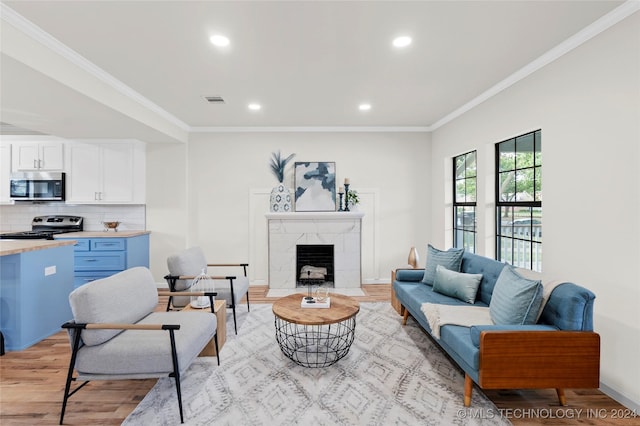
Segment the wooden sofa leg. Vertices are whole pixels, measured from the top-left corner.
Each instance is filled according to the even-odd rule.
[[[566,397],[564,391],[564,389],[558,388],[556,388],[556,392],[561,406],[566,406]]]
[[[471,400],[473,388],[473,382],[469,375],[465,373],[464,394],[464,405],[465,407],[469,407],[471,403]]]
[[[406,325],[409,316],[409,312],[408,309],[405,308],[404,311],[402,325]]]

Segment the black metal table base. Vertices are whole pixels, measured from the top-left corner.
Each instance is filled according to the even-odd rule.
[[[355,334],[356,319],[355,315],[339,323],[324,325],[302,325],[288,322],[276,316],[275,319],[276,339],[283,353],[298,365],[311,368],[317,368],[329,366],[346,356],[353,342]]]

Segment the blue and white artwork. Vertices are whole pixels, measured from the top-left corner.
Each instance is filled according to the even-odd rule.
[[[294,167],[295,177],[295,211],[336,211],[335,164],[335,162],[296,162]]]

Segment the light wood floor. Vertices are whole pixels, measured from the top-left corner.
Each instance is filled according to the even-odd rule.
[[[68,340],[65,333],[60,332],[23,351],[9,352],[0,358],[0,425],[53,425],[58,424],[64,386],[70,353]],[[625,408],[597,390],[566,390],[568,406],[559,408],[554,390],[516,390],[512,391],[486,391],[485,393],[501,411],[495,412],[481,412],[472,408],[464,413],[469,416],[486,417],[504,414],[516,425],[573,425],[580,424],[603,425],[640,425],[640,418],[614,419],[614,415],[630,417]],[[143,380],[92,382],[70,398],[65,417],[65,424],[82,425],[119,425],[144,397],[153,386],[157,380]],[[388,302],[390,298],[390,285],[363,285],[366,296],[356,298],[363,302]],[[250,290],[251,303],[271,303],[274,299],[266,298],[267,286],[252,286]],[[167,300],[161,300],[157,310],[163,310]]]

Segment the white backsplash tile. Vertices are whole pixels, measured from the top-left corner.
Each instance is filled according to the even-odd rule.
[[[84,231],[99,231],[104,230],[103,221],[120,221],[119,230],[146,230],[146,205],[68,205],[61,203],[30,204],[25,203],[12,205],[0,205],[0,231],[22,231],[31,230],[31,222],[34,216],[51,215],[75,215],[84,217]]]

